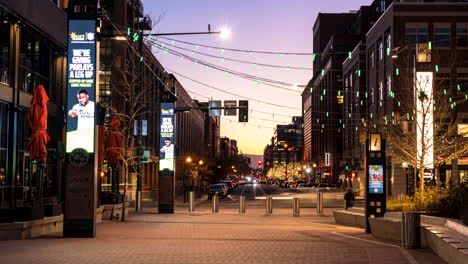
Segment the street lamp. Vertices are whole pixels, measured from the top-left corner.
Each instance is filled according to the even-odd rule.
[[[199,162],[199,165],[203,165],[204,163],[203,159],[202,161],[201,159]]]
[[[284,144],[283,146],[286,152],[285,163],[286,161],[285,172],[285,177],[287,181],[288,178],[288,168],[287,170],[288,166],[288,144]]]
[[[231,34],[231,33],[230,29],[229,29],[225,27],[223,27],[219,33],[221,38],[224,39],[229,39]]]
[[[186,163],[191,163],[192,161],[191,157],[189,155],[186,159]]]

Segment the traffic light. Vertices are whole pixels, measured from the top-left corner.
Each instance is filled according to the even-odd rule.
[[[248,101],[246,100],[239,100],[239,122],[248,122]]]
[[[351,174],[351,178],[355,178],[356,176],[356,172],[352,172]]]
[[[258,163],[258,165],[262,165],[262,160],[259,160]]]

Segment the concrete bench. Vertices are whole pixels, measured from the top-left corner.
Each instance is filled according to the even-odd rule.
[[[366,222],[364,212],[347,210],[334,210],[333,213],[335,220],[336,223],[342,225],[364,228],[365,228]]]
[[[45,218],[30,221],[7,223],[0,223],[0,240],[15,240],[28,239],[62,231],[63,229],[63,215],[58,215],[60,216],[44,217]]]
[[[439,217],[421,215],[421,242],[423,247],[429,247],[444,260],[449,263],[468,263],[468,227],[462,224],[461,221]],[[384,217],[369,218],[369,223],[373,237],[396,242],[401,242],[401,226],[402,212],[387,212]],[[333,211],[334,216],[337,224],[365,228],[365,219],[364,208],[351,208],[347,210],[337,210]]]

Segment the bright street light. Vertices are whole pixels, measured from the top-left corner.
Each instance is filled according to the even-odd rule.
[[[202,161],[201,159],[199,162],[199,165],[203,165],[204,163],[203,159]]]
[[[187,164],[188,163],[191,163],[192,161],[191,157],[189,155],[186,159]]]
[[[219,32],[221,38],[224,39],[229,39],[231,35],[231,30],[225,27],[223,27]]]

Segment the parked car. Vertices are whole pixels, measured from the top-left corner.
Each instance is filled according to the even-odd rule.
[[[231,182],[231,184],[232,184],[234,189],[236,189],[238,185],[237,181],[234,181],[228,178],[227,178],[221,182]]]
[[[229,192],[233,192],[234,190],[234,184],[233,186],[232,182],[228,181],[222,181],[221,184],[223,184],[227,185],[227,186],[229,190]]]
[[[210,199],[215,195],[217,194],[219,198],[225,198],[228,194],[228,190],[226,185],[222,184],[213,184],[209,186],[208,193],[208,198]]]

